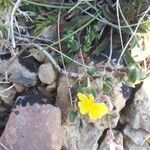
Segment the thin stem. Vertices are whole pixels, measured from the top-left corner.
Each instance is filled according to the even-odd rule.
[[[54,4],[47,4],[39,3],[27,0],[23,0],[24,2],[34,5],[43,7],[52,8],[58,9],[63,8],[64,9],[68,9],[72,8],[73,5],[69,4],[62,4],[64,5],[56,4],[58,5]]]
[[[116,5],[117,14],[117,18],[119,30],[120,40],[122,49],[122,51],[124,46],[123,45],[122,30],[121,32],[120,22],[119,9],[119,0],[117,0]]]
[[[110,50],[109,59],[108,61],[109,63],[112,57],[112,50],[113,52],[112,45],[112,38],[113,28],[111,26],[110,39]]]
[[[117,65],[118,67],[119,65],[123,55],[125,52],[125,51],[130,43],[132,39],[135,35],[142,21],[150,9],[150,5],[143,15],[139,20],[137,25],[133,33],[127,43],[122,51],[122,52],[118,60]]]
[[[16,11],[16,10],[20,4],[21,2],[21,0],[17,0],[17,1],[14,6],[12,10],[12,11],[10,19],[10,26],[11,40],[13,48],[17,47],[16,46],[14,35],[14,15]]]

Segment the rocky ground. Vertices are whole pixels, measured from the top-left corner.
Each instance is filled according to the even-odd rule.
[[[45,28],[41,33],[35,36],[29,28],[31,22],[21,18],[18,22],[18,24],[26,27],[24,31],[20,29],[21,35],[16,29],[14,34],[15,46],[13,47],[12,37],[6,42],[7,38],[0,35],[0,150],[150,150],[150,77],[145,78],[145,76],[139,81],[136,75],[144,72],[137,67],[142,68],[145,60],[148,62],[150,51],[139,52],[135,51],[135,55],[146,53],[142,58],[138,58],[133,66],[131,58],[128,63],[126,58],[120,57],[121,53],[121,46],[116,33],[112,39],[113,45],[104,48],[97,54],[90,52],[82,52],[79,47],[73,58],[66,55],[66,43],[61,45],[59,39],[62,35],[65,24],[63,18],[59,25],[55,22],[49,27]],[[78,100],[77,95],[78,91],[85,88],[92,87],[98,96],[108,107],[110,113],[95,121],[91,121],[88,117],[81,114],[77,105]],[[111,32],[110,28],[107,24],[104,35],[106,39],[110,38]],[[59,62],[58,57],[59,54],[70,61],[68,62]],[[101,89],[97,86],[104,82],[104,78],[110,81]],[[40,10],[39,14],[46,14],[52,12],[45,8]],[[92,76],[88,71],[92,68],[97,69]],[[7,20],[9,12],[5,11],[3,17]],[[12,7],[8,9],[11,13],[15,7]],[[51,1],[44,0],[43,3],[50,3]],[[54,0],[53,2],[60,4],[60,1]],[[4,21],[1,16],[0,18],[0,23]],[[119,68],[117,65],[118,59],[120,61]],[[20,5],[19,13],[23,10]],[[81,41],[85,34],[81,35]],[[110,50],[112,50],[112,54],[110,58]],[[41,0],[37,0],[36,2],[41,2]],[[45,45],[48,45],[47,50]],[[49,43],[52,43],[49,47]],[[98,42],[103,43],[99,40]]]
[[[150,120],[150,89],[149,91],[150,78],[146,79],[136,90],[121,84],[113,85],[113,92],[111,95],[111,99],[109,103],[111,111],[109,123],[106,117],[94,123],[90,123],[83,119],[83,125],[80,129],[78,121],[72,123],[67,120],[67,115],[70,108],[70,105],[67,82],[65,76],[58,73],[51,62],[47,59],[45,55],[38,54],[28,57],[23,53],[8,66],[8,80],[12,84],[2,84],[0,93],[1,103],[1,119],[5,119],[1,123],[1,131],[3,128],[3,123],[7,122],[5,129],[0,139],[1,150],[6,149],[21,150],[57,150],[61,149],[72,150],[105,150],[114,147],[118,150],[130,150],[139,149],[148,150],[150,148],[147,142],[150,136],[150,126],[149,128]],[[69,71],[79,72],[82,73],[83,69],[77,65],[72,64],[68,66]],[[97,63],[97,67],[101,67],[101,63]],[[8,61],[4,60],[3,61],[7,65]],[[75,79],[69,79],[71,83]],[[4,116],[9,114],[10,113],[9,117]],[[106,72],[106,74],[110,74],[110,72]],[[11,107],[6,106],[13,106]]]

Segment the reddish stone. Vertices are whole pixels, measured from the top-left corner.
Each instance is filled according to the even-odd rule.
[[[61,140],[61,116],[60,109],[49,104],[40,104],[36,103],[32,106],[28,103],[25,107],[17,105],[15,109],[11,113],[5,129],[3,134],[0,140],[0,142],[4,144],[8,149],[13,150],[60,150],[62,145]]]

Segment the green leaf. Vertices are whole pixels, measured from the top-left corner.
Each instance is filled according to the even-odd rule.
[[[93,69],[88,69],[87,72],[89,76],[94,76],[96,73],[96,68],[91,68]]]
[[[110,10],[108,7],[109,6],[105,4],[104,3],[101,7],[103,13],[105,17],[109,20],[113,22],[116,22],[117,20],[115,14],[113,16],[113,12],[111,11]]]
[[[74,50],[72,51],[79,49],[79,45],[77,41],[75,40],[71,40],[73,41],[68,41],[67,45],[69,49]]]
[[[130,70],[129,68],[129,72],[128,76],[129,82],[133,83],[137,83],[135,82],[139,79],[140,73],[139,69],[137,69],[137,68],[133,66],[133,68],[132,66]]]
[[[83,123],[81,118],[79,118],[79,128],[82,129],[83,127]]]
[[[136,46],[138,45],[139,40],[138,36],[134,36],[131,42],[130,49],[132,49]]]
[[[97,95],[97,91],[94,89],[92,89],[91,93],[96,99]]]
[[[128,67],[134,65],[135,65],[136,62],[135,62],[133,58],[129,53],[130,52],[126,52],[123,57],[125,62]]]
[[[109,43],[109,41],[108,37],[105,37],[101,43],[97,46],[93,53],[96,54],[105,49],[106,49]]]
[[[112,91],[112,87],[105,82],[103,82],[102,89],[104,92],[109,93]]]
[[[78,112],[76,111],[70,111],[69,114],[69,121],[72,123],[74,123],[76,120],[78,116]]]
[[[11,0],[0,0],[0,7],[7,7],[11,5]]]
[[[65,31],[71,30],[75,30],[75,28],[78,28],[82,26],[90,20],[91,20],[91,17],[89,16],[79,16],[72,19],[72,20],[68,22],[69,23],[65,25]]]

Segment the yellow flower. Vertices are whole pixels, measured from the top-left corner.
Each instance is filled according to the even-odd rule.
[[[96,103],[94,102],[94,98],[92,94],[91,94],[87,96],[85,94],[79,93],[77,95],[79,100],[78,105],[79,109],[81,114],[84,115],[88,114],[91,120],[95,121],[96,120],[102,117],[108,113],[108,108],[105,103]]]

